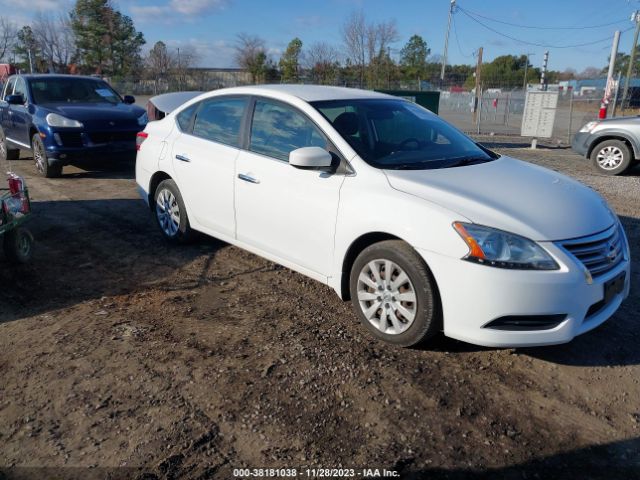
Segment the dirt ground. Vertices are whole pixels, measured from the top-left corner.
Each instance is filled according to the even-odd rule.
[[[38,242],[34,260],[17,269],[0,260],[0,478],[131,478],[150,479],[234,478],[234,468],[295,468],[299,479],[313,475],[306,468],[353,468],[355,477],[365,478],[364,468],[393,470],[403,478],[586,478],[631,479],[640,477],[640,168],[620,179],[596,175],[587,161],[565,149],[526,150],[504,142],[496,150],[571,174],[600,191],[619,213],[629,236],[634,259],[631,297],[608,323],[564,346],[523,349],[485,349],[441,337],[419,349],[398,349],[373,340],[358,324],[349,304],[341,302],[329,288],[220,241],[205,238],[190,247],[170,247],[163,242],[145,206],[137,197],[131,164],[90,171],[67,167],[63,179],[37,179],[30,159],[14,162],[14,168],[28,179],[35,214],[29,226]]]

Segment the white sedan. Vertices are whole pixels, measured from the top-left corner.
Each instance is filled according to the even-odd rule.
[[[329,285],[342,299],[351,300],[363,325],[377,338],[402,346],[414,345],[442,331],[446,336],[485,346],[528,346],[564,343],[608,320],[628,295],[630,286],[629,247],[620,221],[599,194],[564,175],[488,151],[434,114],[407,100],[368,91],[319,86],[279,85],[224,89],[206,93],[191,100],[139,134],[136,179],[143,198],[149,204],[164,237],[174,243],[186,242],[194,230],[222,239]]]

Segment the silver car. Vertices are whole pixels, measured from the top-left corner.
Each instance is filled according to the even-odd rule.
[[[597,169],[602,173],[609,175],[620,175],[635,165],[640,158],[640,117],[634,117],[620,117],[589,122],[580,129],[575,135],[572,142],[572,149],[586,158],[590,158]]]

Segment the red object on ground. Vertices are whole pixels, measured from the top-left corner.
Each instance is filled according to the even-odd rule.
[[[492,104],[494,109],[497,109],[498,105],[498,98],[496,98],[494,99]]]

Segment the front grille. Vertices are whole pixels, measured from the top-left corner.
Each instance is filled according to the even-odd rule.
[[[90,132],[89,136],[93,144],[97,144],[124,141],[135,143],[136,137],[137,132],[133,131],[101,131],[97,132]]]
[[[617,224],[601,233],[587,237],[561,242],[561,246],[585,266],[594,277],[607,273],[623,261],[624,255],[624,244],[621,235],[620,229]]]

